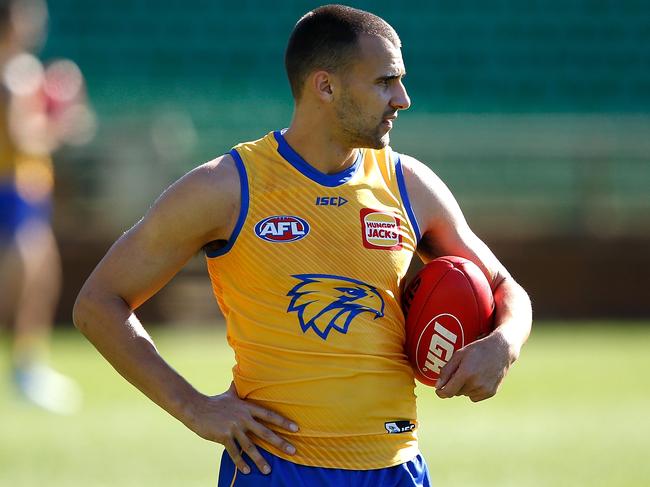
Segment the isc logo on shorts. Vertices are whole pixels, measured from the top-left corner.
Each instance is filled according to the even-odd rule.
[[[363,207],[360,211],[363,244],[365,248],[380,250],[400,250],[402,247],[402,236],[399,218],[390,213]]]
[[[282,243],[297,241],[305,237],[310,232],[310,227],[306,220],[295,216],[274,216],[268,217],[258,222],[255,226],[255,232],[258,237],[266,241]]]

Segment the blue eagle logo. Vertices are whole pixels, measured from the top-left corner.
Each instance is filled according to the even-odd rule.
[[[297,313],[302,330],[306,333],[310,328],[325,341],[333,328],[341,333],[346,334],[351,323],[358,314],[368,312],[375,315],[374,319],[384,316],[384,301],[376,288],[360,281],[343,276],[320,274],[302,274],[291,276],[301,281],[286,294],[292,298],[287,311]]]

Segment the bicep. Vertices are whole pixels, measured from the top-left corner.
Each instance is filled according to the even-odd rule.
[[[141,220],[117,240],[93,272],[84,287],[87,291],[120,297],[131,309],[135,309],[157,292],[186,264],[188,260],[210,241],[228,238],[239,203],[236,181],[231,180],[238,177],[226,164],[222,168],[201,169],[205,174],[188,174],[165,191]]]
[[[448,188],[432,170],[413,158],[407,157],[404,160],[404,176],[412,206],[421,229],[422,237],[418,245],[418,254],[425,263],[440,256],[453,255],[465,258],[477,264],[495,288],[506,275],[507,271],[488,247],[470,228],[454,196]]]
[[[97,291],[121,297],[131,309],[135,309],[164,286],[190,258],[196,249],[187,242],[170,235],[166,240],[155,227],[164,222],[148,215],[122,236],[111,248],[90,276],[87,285]]]

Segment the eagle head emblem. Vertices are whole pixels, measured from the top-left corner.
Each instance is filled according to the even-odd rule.
[[[374,313],[375,319],[384,316],[384,301],[376,288],[360,281],[342,276],[319,274],[301,274],[292,276],[300,281],[286,295],[292,298],[287,311],[297,313],[303,333],[311,328],[318,336],[325,340],[332,329],[346,334],[351,323],[358,314],[365,312]]]

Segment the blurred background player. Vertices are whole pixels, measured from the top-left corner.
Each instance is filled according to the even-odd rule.
[[[61,260],[50,222],[54,178],[51,154],[78,130],[80,106],[86,107],[83,78],[77,66],[69,60],[57,60],[46,67],[30,52],[39,48],[44,40],[48,14],[46,4],[41,0],[0,0],[0,181],[0,322],[12,329],[11,361],[14,384],[23,397],[42,408],[59,413],[73,413],[80,404],[80,392],[75,382],[46,366],[49,336],[61,288]]]

